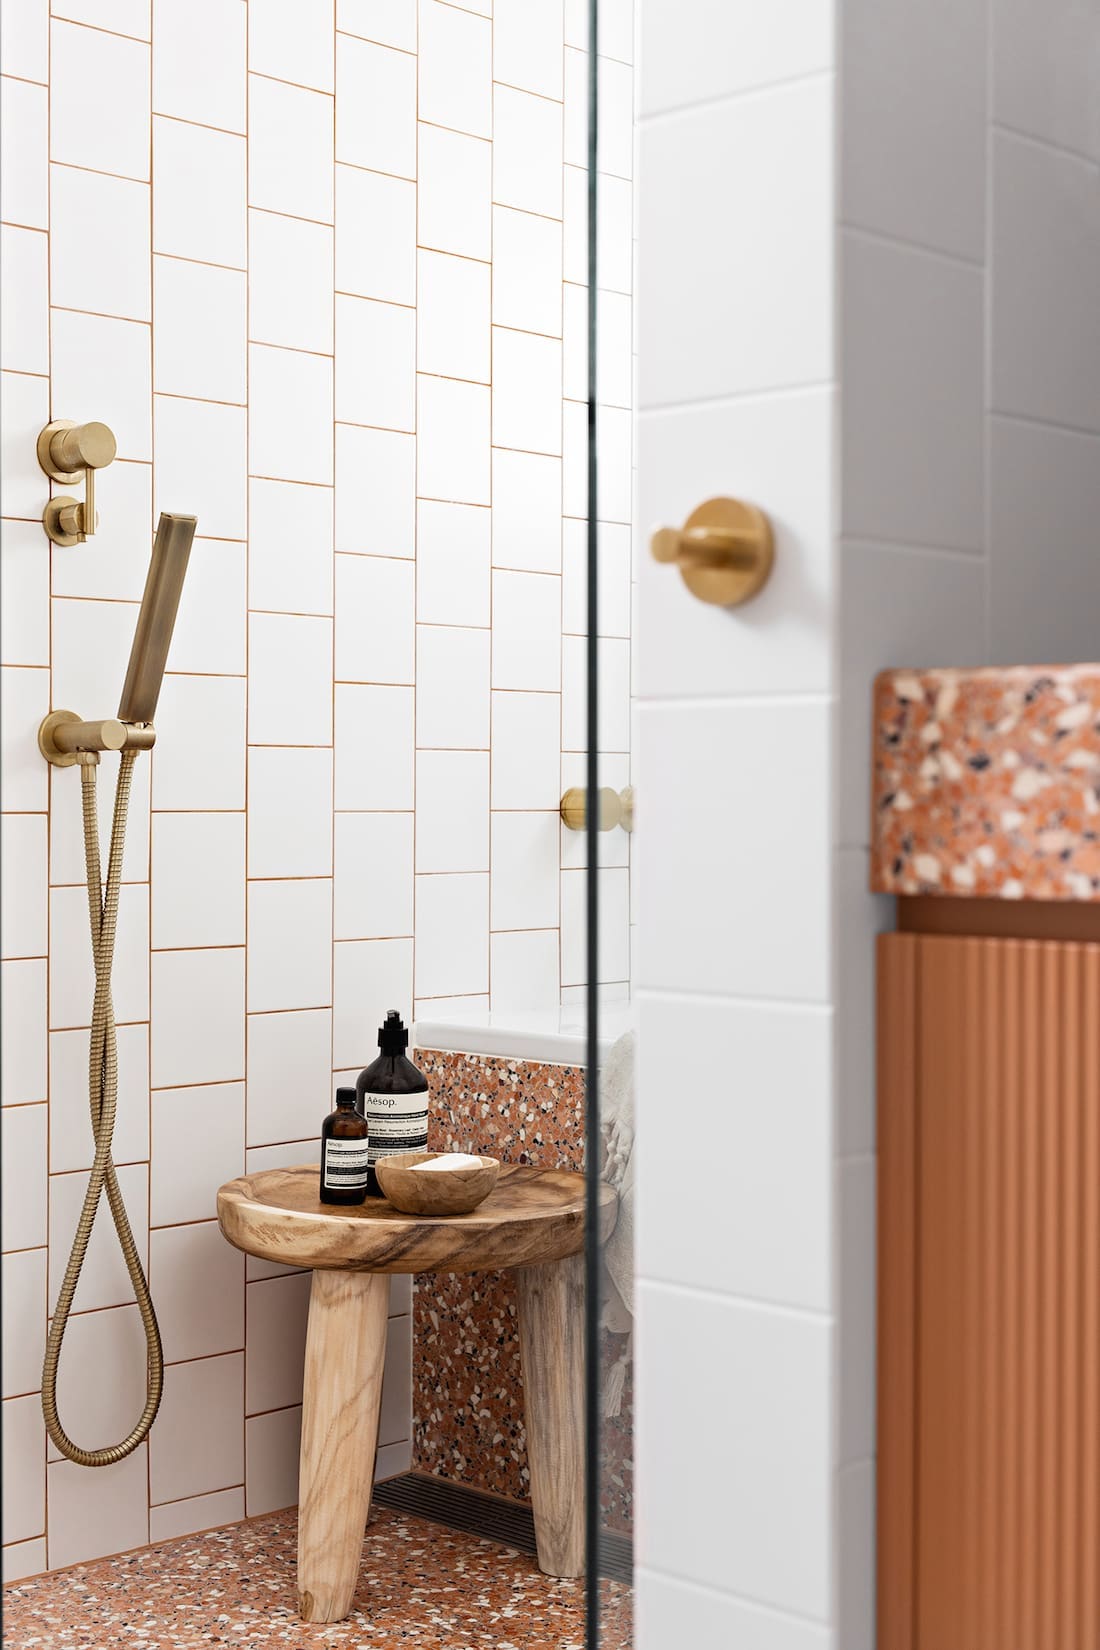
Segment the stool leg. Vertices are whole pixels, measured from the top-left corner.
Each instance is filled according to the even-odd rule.
[[[584,1574],[584,1256],[578,1255],[550,1264],[520,1268],[515,1273],[518,1295],[520,1343],[524,1388],[528,1458],[539,1567],[545,1574],[572,1578]]]
[[[387,1275],[331,1270],[313,1271],[306,1343],[299,1486],[298,1577],[299,1610],[303,1621],[334,1622],[349,1614],[357,1581],[372,1484],[385,1354],[389,1286]]]

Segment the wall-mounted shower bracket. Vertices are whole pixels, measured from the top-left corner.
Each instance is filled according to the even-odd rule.
[[[48,536],[53,542],[66,547],[82,542],[95,533],[97,522],[94,479],[95,471],[110,464],[115,457],[117,449],[115,437],[107,425],[97,422],[78,424],[68,420],[54,420],[40,431],[37,442],[37,455],[40,466],[51,479],[65,485],[72,485],[84,478],[85,496],[83,501],[64,495],[51,497],[43,513],[43,525]]]
[[[114,718],[86,722],[72,711],[57,710],[50,713],[40,725],[37,737],[41,754],[53,765],[63,767],[74,765],[89,755],[105,751],[150,750],[155,742],[155,730],[152,724],[130,723]]]

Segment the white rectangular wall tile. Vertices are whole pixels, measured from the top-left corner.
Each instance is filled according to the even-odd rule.
[[[234,946],[244,944],[245,822],[244,814],[158,814],[153,823],[152,857],[151,944],[154,949],[179,949],[206,946]]]
[[[245,1143],[244,1086],[239,1083],[221,1083],[178,1090],[161,1088],[151,1096],[151,1123],[150,1222],[152,1226],[183,1224],[209,1219],[213,1212],[217,1187],[243,1172]]]
[[[157,116],[153,121],[153,251],[243,269],[247,258],[247,151],[244,137],[176,119]]]
[[[104,1200],[98,1212],[73,1305],[76,1314],[122,1305],[133,1300],[133,1289]],[[49,1289],[51,1304],[56,1300],[75,1233],[78,1217],[82,1206],[87,1177],[84,1172],[51,1176],[49,1191]],[[144,1268],[149,1252],[147,1219],[148,1171],[146,1163],[119,1167],[118,1172],[119,1187],[128,1210],[137,1250]]]
[[[149,44],[58,20],[52,23],[50,43],[51,110],[50,159],[106,173],[148,181],[150,168],[150,49]]]
[[[422,497],[476,504],[490,504],[490,394],[489,387],[420,374],[417,379],[417,495]]]
[[[487,874],[418,876],[416,890],[417,945],[416,950],[416,996],[473,995],[486,990],[488,983],[488,912],[489,878]]]
[[[489,753],[478,751],[424,750],[417,753],[416,778],[416,872],[489,871]]]
[[[249,1014],[248,1025],[247,1140],[249,1147],[319,1135],[321,1119],[325,1116],[332,1062],[332,1010],[327,1008],[305,1011]]]
[[[47,1547],[49,1566],[55,1569],[144,1545],[148,1540],[149,1521],[147,1498],[147,1445],[143,1445],[120,1463],[92,1472],[66,1460],[51,1464],[47,1470],[50,1514]]]
[[[332,1005],[332,888],[330,879],[293,880],[251,881],[248,890],[248,920],[249,942],[247,1002],[249,1012]]]
[[[82,309],[147,321],[151,318],[150,277],[150,190],[147,184],[102,175],[69,166],[53,165],[50,170],[50,301],[61,308]]]
[[[151,1067],[153,1088],[171,1087],[242,1078],[244,1070],[244,989],[245,955],[243,947],[192,951],[166,951],[154,953],[151,965]],[[202,1038],[194,1036],[196,1025],[202,1025]]]
[[[244,1256],[224,1240],[215,1218],[204,1222],[155,1229],[150,1236],[149,1282],[156,1299],[166,1362],[172,1363],[242,1350],[244,1343]]]
[[[38,465],[35,450],[37,433],[49,418],[49,380],[45,377],[5,371],[0,376],[0,483],[3,487],[5,558],[11,553],[11,518],[19,517],[38,522],[49,494],[49,483]],[[5,592],[10,588],[6,578]]]
[[[249,13],[248,49],[250,70],[327,92],[334,90],[333,64],[335,11],[334,0],[321,0],[304,10],[292,0],[261,0]]]
[[[335,818],[334,936],[335,940],[384,938],[413,934],[413,857],[414,813],[338,813]]]
[[[42,1247],[4,1255],[2,1269],[2,1285],[4,1293],[6,1330],[3,1348],[3,1399],[36,1391],[40,1384],[46,1329],[47,1299],[47,1249]]]
[[[361,1068],[374,1060],[377,1052],[377,1027],[365,1008],[366,1003],[385,1003],[386,1008],[396,1008],[408,1025],[411,1018],[413,995],[413,939],[394,938],[377,940],[338,942],[334,948],[333,1063],[335,1068]]]
[[[330,357],[254,344],[249,348],[249,391],[250,399],[248,452],[249,474],[331,486],[333,479],[333,366]]]
[[[333,602],[333,492],[331,488],[273,480],[252,479],[249,484],[249,522],[248,601],[253,609],[310,614],[331,614]],[[337,471],[339,475],[339,435],[337,431]]]
[[[414,803],[414,688],[347,684],[338,686],[335,693],[335,806],[337,810],[412,810]]]
[[[331,96],[253,74],[248,76],[249,138],[249,205],[330,224],[334,216],[334,104]]]
[[[232,132],[243,133],[246,128],[246,14],[231,0],[154,0],[153,111]]]
[[[327,746],[332,740],[332,687],[333,623],[328,618],[258,612],[249,618],[249,663],[248,732],[250,745]]]
[[[243,405],[246,399],[246,279],[244,273],[173,258],[154,259],[154,282],[158,321],[154,344],[154,389],[160,393]],[[203,522],[204,530],[210,531],[210,524]]]
[[[417,538],[416,617],[420,622],[487,628],[491,618],[490,573],[492,525],[491,512],[484,508],[422,499],[417,506]]]
[[[335,680],[339,682],[366,682],[413,685],[415,667],[415,567],[411,561],[370,556],[342,555],[336,556],[335,615]]]
[[[419,246],[486,260],[492,253],[491,203],[493,198],[491,177],[493,146],[484,140],[420,123],[418,127],[418,177],[417,200]]]
[[[89,1029],[81,1028],[50,1033],[49,1046],[50,1170],[54,1174],[92,1168],[95,1147],[89,1114]],[[149,1028],[147,1023],[119,1024],[116,1029],[119,1070],[116,1122],[112,1139],[112,1155],[116,1164],[130,1164],[150,1159]]]
[[[3,1182],[3,1206],[0,1210],[0,1242],[4,1251],[33,1249],[42,1246],[47,1240],[45,1192],[47,1109],[44,1105],[9,1105],[0,1110],[0,1128],[3,1144],[3,1160],[0,1166]]]
[[[422,121],[484,138],[492,137],[492,76],[500,70],[493,65],[493,28],[487,19],[434,0],[419,0],[418,112]]]
[[[45,1437],[38,1394],[3,1401],[3,1518],[5,1535],[13,1542],[21,1542],[42,1533],[45,1527]]]
[[[388,49],[374,43],[340,33],[337,42],[336,159],[372,170],[406,178],[416,177],[417,61],[406,52]]]
[[[340,163],[336,168],[335,287],[340,292],[411,306],[416,304],[416,228],[417,188],[414,182]]]
[[[150,1541],[159,1542],[240,1522],[245,1516],[244,1486],[150,1507]]]
[[[332,868],[332,753],[327,747],[297,748],[251,746],[248,755],[249,808],[248,813],[248,874],[255,879],[330,876]]]
[[[39,959],[5,961],[0,968],[3,1007],[0,1011],[0,1094],[4,1105],[24,1104],[46,1099],[47,973],[45,956]]]
[[[333,352],[333,230],[327,225],[309,223],[274,213],[253,210],[249,216],[249,337],[254,341],[321,353]]]
[[[198,531],[211,538],[242,539],[246,537],[247,484],[246,419],[244,407],[159,394],[154,401],[155,434],[158,457],[154,478],[154,508],[157,515],[162,511],[192,514],[198,518]]]
[[[243,1354],[238,1353],[168,1366],[158,1428],[153,1431],[149,1444],[150,1499],[153,1504],[213,1492],[228,1484],[241,1484],[244,1474]]]
[[[490,712],[490,632],[456,627],[418,625],[417,634],[416,738],[420,748],[488,749]]]

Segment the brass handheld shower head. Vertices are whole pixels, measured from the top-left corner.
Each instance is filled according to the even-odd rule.
[[[126,723],[151,723],[154,718],[197,522],[195,516],[161,513],[118,712],[119,720]]]

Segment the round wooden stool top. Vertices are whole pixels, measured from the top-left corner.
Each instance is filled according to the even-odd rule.
[[[385,1273],[462,1272],[546,1264],[580,1252],[584,1243],[584,1175],[577,1172],[503,1165],[493,1193],[471,1214],[449,1217],[404,1215],[380,1198],[370,1197],[360,1206],[342,1207],[319,1202],[319,1165],[313,1164],[244,1176],[220,1187],[217,1203],[221,1233],[237,1248],[263,1259],[296,1267]],[[617,1215],[617,1195],[611,1187],[600,1186],[601,1240],[611,1232]]]

